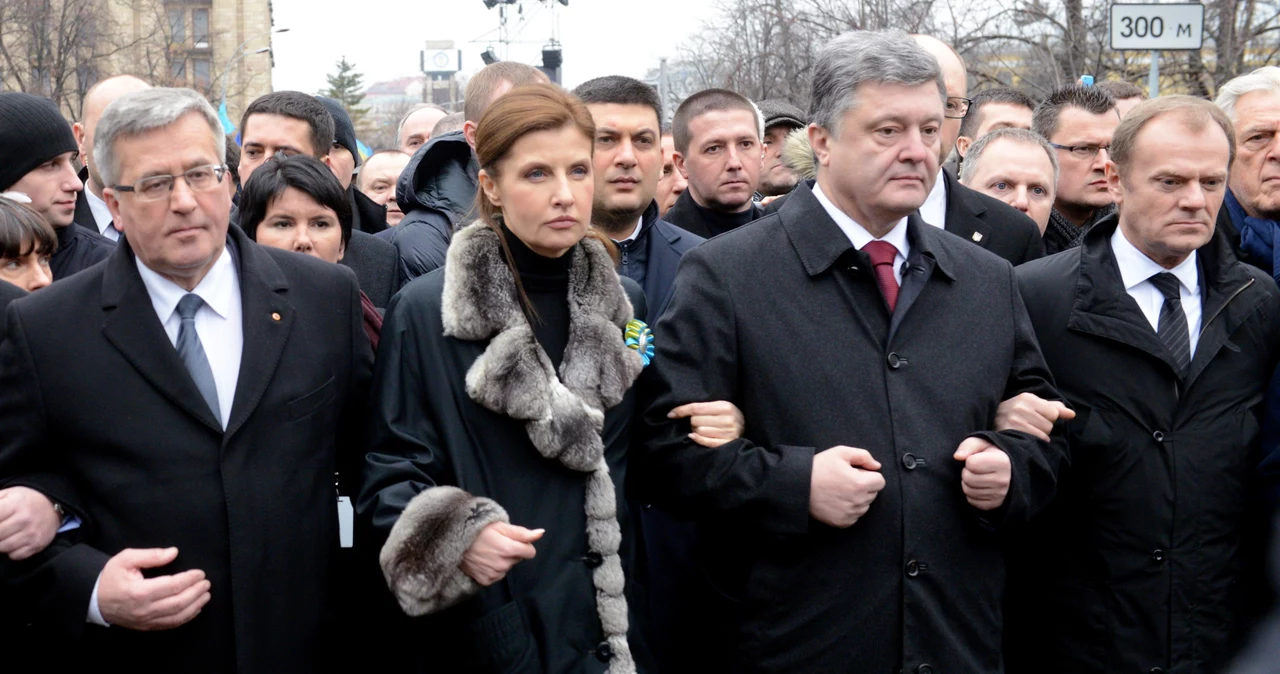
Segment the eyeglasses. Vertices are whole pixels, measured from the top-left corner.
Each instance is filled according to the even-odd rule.
[[[1069,146],[1054,143],[1050,143],[1051,147],[1061,150],[1065,150],[1071,153],[1073,157],[1084,160],[1091,159],[1095,157],[1101,150],[1109,150],[1110,145],[1091,145]]]
[[[966,117],[972,102],[971,99],[960,97],[947,97],[944,110],[944,117],[951,119],[962,119]]]
[[[227,170],[224,165],[206,165],[192,168],[179,175],[160,175],[143,178],[132,186],[114,185],[113,189],[122,192],[133,192],[139,201],[156,201],[167,198],[172,193],[177,177],[182,177],[192,191],[206,191],[214,189],[221,183]]]

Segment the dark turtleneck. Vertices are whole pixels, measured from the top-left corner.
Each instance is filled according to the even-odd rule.
[[[537,317],[530,320],[536,338],[558,373],[568,342],[570,321],[568,303],[569,272],[572,260],[572,250],[559,258],[549,258],[534,252],[503,225],[502,229],[525,291],[536,312]]]

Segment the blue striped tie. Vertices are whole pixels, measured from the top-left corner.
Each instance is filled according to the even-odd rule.
[[[177,311],[182,320],[176,346],[179,355],[214,416],[222,424],[217,390],[212,370],[196,329],[194,319],[197,312],[204,303],[203,299],[197,295],[188,293],[177,304]]]

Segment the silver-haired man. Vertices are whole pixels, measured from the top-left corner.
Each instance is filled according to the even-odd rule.
[[[668,310],[659,324],[653,396],[633,470],[655,502],[699,519],[701,565],[708,582],[699,651],[709,656],[690,670],[745,672],[1000,672],[1004,572],[1000,532],[1035,515],[1053,495],[1064,446],[1023,433],[992,431],[999,402],[1028,391],[1050,400],[1058,399],[1038,349],[1009,263],[925,222],[917,214],[937,173],[946,94],[937,61],[902,32],[855,32],[837,37],[821,50],[814,68],[809,134],[818,165],[815,187],[801,183],[776,213],[699,245],[684,256]],[[745,412],[745,436],[710,451],[689,440],[689,421],[667,418],[667,409],[698,400],[729,400]]]
[[[1228,190],[1216,226],[1228,236],[1241,259],[1268,272],[1275,279],[1280,268],[1276,261],[1280,251],[1273,244],[1274,237],[1280,232],[1280,67],[1269,66],[1231,80],[1222,86],[1215,102],[1228,116],[1234,124],[1237,151],[1231,169]]]
[[[194,90],[161,88],[125,95],[107,107],[95,130],[94,157],[114,223],[126,236],[107,261],[8,307],[6,338],[0,346],[0,486],[22,485],[40,491],[62,507],[69,520],[51,546],[22,564],[0,567],[4,582],[18,585],[34,620],[61,634],[59,652],[42,654],[59,671],[320,671],[328,661],[324,631],[331,561],[339,539],[334,472],[350,470],[338,454],[348,430],[358,428],[373,357],[363,329],[357,280],[349,269],[254,244],[237,228],[228,228],[230,208],[221,126],[211,106]],[[112,393],[108,407],[76,405],[106,392]]]

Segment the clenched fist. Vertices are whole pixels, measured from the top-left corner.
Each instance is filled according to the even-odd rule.
[[[844,446],[836,446],[815,455],[811,475],[810,514],[817,520],[834,527],[846,528],[851,526],[866,513],[879,492],[886,485],[883,476],[877,472],[881,466],[866,450]]]
[[[464,554],[460,567],[462,571],[482,586],[487,587],[503,579],[508,572],[520,561],[535,558],[536,552],[533,543],[542,537],[544,529],[531,530],[503,522],[495,522],[484,529]]]
[[[995,445],[981,438],[971,437],[963,441],[953,456],[955,460],[964,462],[961,478],[963,491],[969,503],[976,508],[987,511],[1001,507],[1007,497],[1011,481],[1011,462],[1009,456]]]

